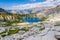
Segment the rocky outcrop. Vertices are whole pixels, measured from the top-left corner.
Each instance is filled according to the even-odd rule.
[[[0,8],[0,13],[6,13],[6,11],[4,9]]]
[[[47,10],[45,10],[44,14],[47,16],[51,15],[52,13],[52,15],[57,14],[59,14],[60,12],[60,5],[57,6],[53,8],[51,8]]]

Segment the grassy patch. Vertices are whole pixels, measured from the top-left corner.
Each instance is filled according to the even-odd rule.
[[[47,20],[47,17],[43,17],[41,18],[43,21]]]
[[[55,24],[57,25],[53,25],[56,26],[60,26],[60,24]]]
[[[3,37],[4,37],[7,35],[5,34],[0,35]]]
[[[7,21],[7,24],[4,25],[8,26],[12,26],[12,24],[22,23],[24,21],[20,20],[17,20],[19,21],[14,21],[10,22],[12,21]]]
[[[40,30],[44,30],[46,28],[44,27],[40,27],[39,31]]]
[[[1,32],[0,34],[3,38],[4,37],[6,36],[6,32]]]
[[[18,33],[19,29],[14,29],[16,30],[9,30],[8,35],[10,35]]]
[[[20,30],[24,31],[28,31],[30,29],[26,28],[21,28]]]

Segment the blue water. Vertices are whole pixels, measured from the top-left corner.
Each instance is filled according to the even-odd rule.
[[[26,22],[32,23],[35,22],[41,22],[42,20],[38,18],[21,18]]]

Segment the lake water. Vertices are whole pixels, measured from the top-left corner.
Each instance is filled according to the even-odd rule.
[[[35,22],[41,22],[42,20],[38,18],[21,18],[26,22],[32,23]]]

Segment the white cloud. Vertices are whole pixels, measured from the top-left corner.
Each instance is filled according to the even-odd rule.
[[[12,5],[11,9],[26,9],[38,7],[47,6],[55,6],[60,4],[60,0],[47,0],[44,2],[35,3],[29,4],[24,4],[13,6]],[[33,0],[35,1],[37,0]]]
[[[37,1],[35,0],[29,0],[32,1]]]

